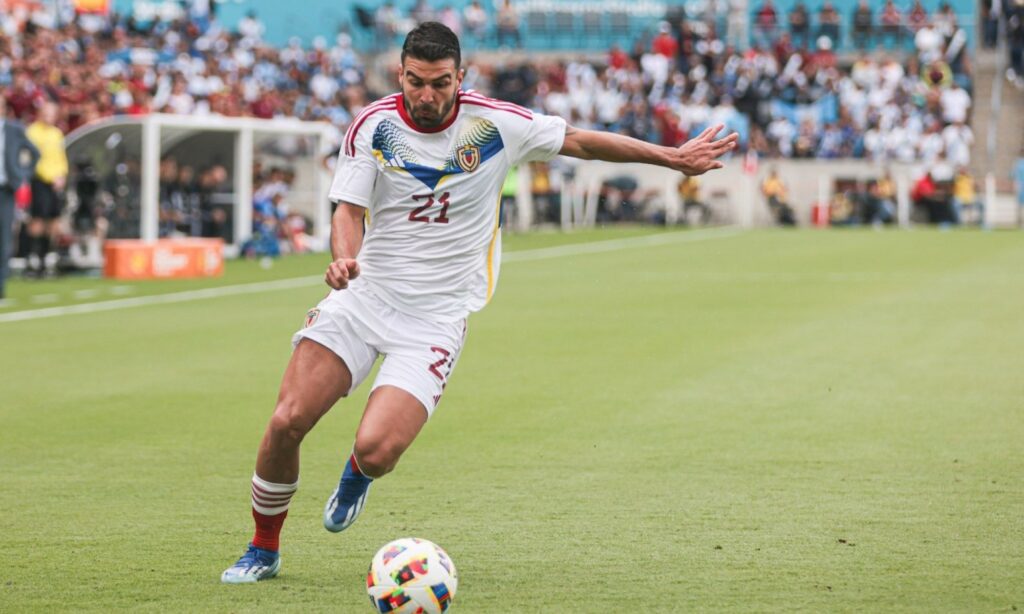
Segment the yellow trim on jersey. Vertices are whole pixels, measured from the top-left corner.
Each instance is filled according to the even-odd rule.
[[[492,234],[492,238],[489,247],[487,263],[487,287],[486,302],[489,302],[494,292],[494,263],[495,249],[500,230],[501,200],[501,194],[499,193],[496,204],[494,228]]]

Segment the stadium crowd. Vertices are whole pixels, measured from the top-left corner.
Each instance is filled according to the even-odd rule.
[[[739,133],[741,149],[771,158],[855,158],[923,162],[939,182],[949,181],[970,162],[971,69],[964,30],[947,4],[931,16],[917,3],[903,15],[887,0],[878,17],[852,18],[851,34],[858,49],[880,43],[876,52],[839,55],[834,50],[841,33],[826,6],[812,19],[801,2],[784,18],[765,0],[755,10],[751,41],[738,41],[718,19],[672,11],[651,36],[626,50],[613,46],[604,59],[550,60],[514,55],[492,62],[469,59],[464,86],[541,111],[559,115],[580,126],[616,131],[664,145],[678,145],[714,122]],[[104,116],[161,113],[265,117],[285,116],[332,123],[339,135],[359,110],[386,92],[368,91],[365,63],[344,31],[331,42],[319,37],[306,48],[297,37],[279,49],[263,41],[264,24],[252,13],[229,32],[211,12],[140,22],[131,17],[83,15],[57,22],[50,15],[0,10],[0,84],[12,117],[30,124],[48,100],[59,103],[54,125],[64,133]],[[460,13],[448,7],[436,12],[421,1],[405,17],[387,2],[366,19],[386,46],[415,22],[440,19],[476,47],[494,36],[500,45],[518,45],[520,18],[507,0],[488,12],[475,0]],[[195,195],[212,193],[198,184],[215,182],[216,169],[195,170],[172,160],[161,184],[162,203],[161,233],[220,236],[231,223],[209,198],[197,200]],[[276,179],[256,176],[257,236],[276,234],[287,250],[301,225],[278,208],[286,193]],[[1009,0],[1004,11],[1012,35],[1024,16],[1024,0]],[[122,233],[113,214],[101,224],[115,237]],[[197,175],[188,188],[176,175]],[[269,244],[253,243],[249,249],[267,253]],[[130,235],[135,219],[125,218],[123,232]],[[900,51],[900,42],[913,41],[913,51]],[[104,216],[78,212],[84,221]],[[857,11],[871,10],[863,1]]]
[[[564,116],[574,122],[615,130],[668,145],[677,144],[716,120],[741,133],[743,145],[765,156],[935,160],[943,150],[954,164],[966,163],[970,148],[970,66],[955,15],[947,9],[915,21],[916,52],[907,57],[862,55],[850,65],[841,63],[827,34],[813,40],[776,29],[763,31],[754,39],[764,43],[741,51],[718,36],[713,21],[681,19],[661,22],[651,42],[639,42],[630,54],[614,47],[604,61],[523,62],[506,64],[469,63],[466,85],[529,107]],[[0,87],[4,87],[13,116],[30,122],[43,100],[60,102],[58,125],[66,132],[104,115],[158,112],[262,117],[290,116],[308,120],[325,120],[342,129],[366,103],[385,92],[366,92],[364,64],[345,33],[339,34],[332,47],[320,38],[305,50],[297,38],[279,50],[261,40],[262,25],[254,15],[242,21],[235,33],[220,27],[216,19],[154,20],[143,27],[130,18],[81,20],[50,28],[6,14],[0,24]]]

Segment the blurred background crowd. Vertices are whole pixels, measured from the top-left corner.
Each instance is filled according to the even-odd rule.
[[[975,104],[972,46],[995,46],[1000,31],[1007,33],[1007,83],[1024,88],[1024,0],[985,0],[971,11],[977,23],[964,23],[952,6],[943,2],[930,11],[919,1],[859,0],[843,13],[828,0],[821,3],[725,0],[670,4],[625,44],[604,45],[601,52],[564,49],[565,36],[585,36],[593,11],[570,17],[580,30],[559,31],[560,5],[506,0],[440,5],[421,0],[400,7],[389,1],[351,7],[352,17],[333,36],[293,37],[278,45],[266,40],[267,25],[254,10],[226,28],[211,0],[184,0],[168,11],[88,13],[68,4],[0,0],[0,84],[9,117],[26,125],[41,124],[64,135],[100,118],[151,114],[298,119],[330,124],[334,141],[322,153],[325,164],[348,124],[363,107],[394,89],[394,53],[405,32],[423,20],[439,20],[461,35],[467,50],[465,87],[566,119],[581,127],[613,131],[675,147],[714,122],[740,134],[741,155],[769,158],[859,159],[921,163],[945,205],[925,205],[933,222],[958,223],[964,219],[952,195],[959,176],[965,201],[975,135],[971,127]],[[224,205],[229,173],[218,163],[199,168],[185,160],[163,159],[160,172],[160,236],[230,236],[231,209]],[[72,231],[95,238],[131,236],[139,221],[116,202],[137,197],[137,162],[125,161],[100,181],[85,163],[64,160],[62,170],[43,179],[59,197],[68,188],[80,204],[72,214]],[[288,210],[291,170],[285,167],[264,168],[258,161],[253,173],[254,236],[243,248],[244,253],[267,254],[308,249],[309,220]],[[833,221],[891,222],[889,187],[879,181],[853,188],[855,206],[834,207]],[[58,237],[46,212],[40,225],[27,219],[19,228],[18,253],[40,271]],[[532,169],[543,221],[556,218],[559,174],[545,166]],[[603,210],[604,219],[655,219],[628,212],[643,209],[621,198],[642,192],[607,184],[601,197],[620,204]],[[795,222],[777,185],[762,189],[776,222]],[[680,195],[684,202],[699,205],[692,219],[708,217],[698,182],[681,184]],[[915,202],[928,203],[928,186],[915,186]]]

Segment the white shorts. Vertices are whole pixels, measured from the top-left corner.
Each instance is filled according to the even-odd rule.
[[[450,323],[431,322],[396,311],[362,288],[357,286],[339,291],[333,291],[307,314],[305,326],[292,337],[293,348],[305,337],[330,349],[344,361],[352,375],[351,391],[355,390],[368,376],[378,356],[385,356],[372,389],[387,385],[398,387],[417,398],[432,416],[463,347],[467,330],[466,320]]]

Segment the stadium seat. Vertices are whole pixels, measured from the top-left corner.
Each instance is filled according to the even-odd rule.
[[[552,47],[570,49],[578,46],[578,32],[575,21],[575,14],[569,11],[561,10],[553,13],[553,28],[554,34]]]
[[[548,26],[548,13],[541,11],[530,11],[526,13],[525,19],[527,34],[527,38],[530,43],[529,46],[542,48],[547,47],[550,43],[549,38],[550,32]]]
[[[588,46],[601,42],[604,38],[602,13],[592,10],[586,10],[582,16],[582,30]]]

